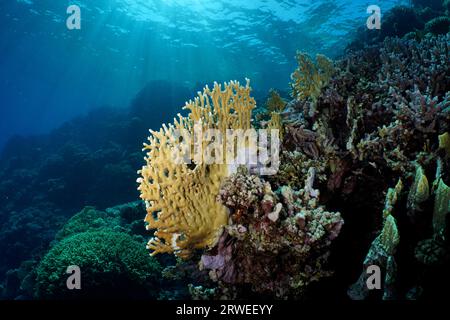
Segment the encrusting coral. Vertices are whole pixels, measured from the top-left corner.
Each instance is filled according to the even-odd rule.
[[[179,140],[175,139],[177,130],[185,130],[189,133],[194,134],[194,126],[199,125],[203,129],[218,129],[224,134],[227,129],[250,129],[250,114],[255,105],[255,101],[250,95],[249,80],[245,87],[236,82],[225,83],[223,90],[221,85],[215,83],[212,91],[207,87],[192,101],[187,102],[185,108],[191,111],[186,119],[180,115],[173,125],[165,126],[158,132],[152,131],[148,142],[143,149],[147,151],[146,164],[139,173],[142,177],[138,179],[142,199],[147,203],[147,215],[145,220],[148,224],[147,229],[156,229],[154,236],[149,242],[148,248],[152,250],[152,254],[163,253],[174,253],[181,257],[189,257],[193,250],[213,247],[217,242],[223,227],[227,223],[228,217],[227,209],[221,204],[216,201],[221,181],[228,173],[228,167],[224,164],[209,164],[190,155],[187,161],[179,162],[175,161],[173,151],[179,147]],[[206,142],[202,141],[201,145],[206,146]],[[191,141],[189,148],[195,143]]]

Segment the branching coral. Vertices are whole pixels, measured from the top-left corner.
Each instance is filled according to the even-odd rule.
[[[288,126],[286,127],[287,135],[286,133],[287,139],[286,144],[288,147],[291,145],[305,154],[309,156],[314,159],[316,159],[319,157],[318,136],[315,132],[302,127]]]
[[[267,127],[270,130],[278,130],[279,134],[280,140],[283,140],[284,136],[284,127],[282,121],[282,119],[280,113],[276,112],[272,112],[271,115],[270,121],[268,122]]]
[[[448,76],[449,34],[444,36],[423,38],[420,42],[411,40],[407,41],[395,38],[387,38],[380,49],[380,58],[382,63],[381,70],[379,77],[386,89],[395,88],[402,90],[413,90],[416,85],[420,91],[435,96],[439,96],[445,94],[449,81]]]
[[[322,88],[328,84],[335,70],[334,69],[333,62],[323,55],[318,54],[316,57],[316,63],[311,59],[307,53],[297,52],[296,58],[298,62],[298,67],[291,76],[292,97],[303,100],[310,99],[315,103],[320,95]]]
[[[286,103],[277,91],[273,89],[271,89],[269,93],[269,97],[266,102],[267,110],[270,112],[281,112],[285,109],[286,105]]]
[[[220,84],[215,83],[212,91],[207,87],[195,99],[188,102],[185,107],[190,111],[188,118],[180,116],[173,125],[165,126],[158,132],[152,131],[144,150],[147,150],[146,164],[140,172],[142,177],[138,180],[141,197],[147,203],[147,215],[145,220],[148,224],[147,229],[157,229],[148,245],[154,254],[165,252],[174,253],[181,257],[188,257],[194,249],[200,249],[214,246],[219,238],[222,228],[227,222],[228,216],[226,208],[216,201],[216,197],[219,191],[221,181],[228,173],[226,164],[208,164],[192,157],[180,162],[174,161],[174,151],[179,147],[179,142],[176,138],[176,130],[185,130],[192,134],[196,123],[203,129],[219,129],[223,134],[228,129],[250,129],[250,114],[255,105],[255,101],[250,95],[249,81],[244,88],[237,82],[226,83],[223,90]],[[206,142],[200,142],[205,146]]]
[[[387,38],[382,44],[368,48],[362,51],[348,54],[344,60],[335,61],[335,72],[327,86],[321,89],[315,104],[291,102],[287,104],[300,107],[290,109],[289,119],[301,119],[286,129],[282,157],[293,150],[301,154],[304,162],[317,159],[322,165],[313,164],[329,183],[318,185],[322,194],[344,212],[365,212],[366,231],[364,241],[368,241],[367,232],[374,232],[373,225],[381,225],[379,212],[383,211],[383,232],[373,241],[365,262],[379,265],[387,275],[384,298],[388,299],[394,296],[393,290],[405,284],[394,283],[396,265],[391,252],[402,250],[402,254],[408,255],[403,246],[398,247],[397,236],[403,228],[411,228],[418,233],[402,232],[408,243],[414,243],[429,236],[431,216],[447,216],[433,214],[433,209],[447,207],[445,196],[436,196],[439,184],[441,195],[445,189],[438,179],[430,186],[426,174],[438,166],[442,183],[449,183],[447,146],[450,118],[450,101],[449,38],[449,34],[438,36],[427,35],[419,41]],[[423,261],[442,260],[442,255],[429,252],[449,243],[440,239],[440,246],[428,239],[416,251]],[[292,178],[292,163],[286,164],[281,163],[279,178],[286,176],[286,184],[298,184],[298,179]],[[367,294],[361,286],[366,278],[365,274],[349,293],[356,298],[364,298]],[[382,192],[396,181],[400,181],[396,187],[389,190],[383,205]],[[446,233],[443,221],[448,218],[435,219],[441,234]],[[305,168],[300,165],[294,170],[305,175]],[[399,202],[400,190],[404,187],[407,191],[404,196]],[[358,232],[365,225],[361,223],[353,231]],[[398,225],[393,217],[394,205],[396,218],[401,221]],[[436,198],[441,205],[436,206]]]
[[[189,119],[195,123],[201,121],[204,126],[209,129],[216,128],[224,132],[228,129],[248,129],[252,126],[250,125],[251,111],[256,107],[256,102],[250,95],[251,89],[249,80],[247,79],[246,87],[241,86],[239,82],[233,81],[224,84],[223,91],[221,85],[215,82],[212,91],[207,85],[202,93],[199,92],[197,97],[192,101],[187,102],[184,108],[190,110]]]
[[[316,171],[316,179],[321,182],[327,181],[328,177],[324,174],[327,166],[327,162],[324,162],[322,158],[315,159],[308,157],[308,155],[299,151],[283,151],[280,158],[280,163],[281,162],[279,170],[276,176],[270,178],[276,186],[287,185],[295,189],[301,188],[303,184],[304,178],[308,175],[309,168],[313,167]]]
[[[263,194],[264,186],[263,182],[257,176],[245,174],[247,169],[244,167],[239,167],[238,172],[234,174],[224,181],[222,185],[218,196],[218,200],[228,207],[232,207],[238,210],[246,210],[254,205],[260,198]]]

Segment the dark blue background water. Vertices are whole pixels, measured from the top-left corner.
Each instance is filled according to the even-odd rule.
[[[185,86],[194,93],[206,82],[250,78],[253,87],[263,92],[272,87],[285,88],[296,62],[293,57],[297,49],[313,53],[323,53],[332,57],[340,54],[349,40],[348,33],[366,22],[366,7],[375,1],[354,0],[320,1],[305,0],[265,1],[153,0],[89,0],[77,1],[55,0],[0,0],[0,148],[11,135],[43,133],[71,118],[93,108],[105,105],[121,108],[126,107],[139,90],[152,80],[165,80]],[[69,31],[66,27],[66,9],[71,3],[81,6],[82,29]],[[406,1],[376,1],[383,11]],[[163,99],[165,92],[161,92],[159,99]],[[154,110],[156,114],[166,110]]]

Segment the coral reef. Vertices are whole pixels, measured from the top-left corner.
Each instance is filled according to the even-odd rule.
[[[132,203],[124,204],[101,211],[91,207],[86,207],[66,222],[56,235],[55,241],[49,251],[38,261],[29,261],[34,267],[30,270],[26,270],[26,265],[22,265],[19,271],[24,275],[18,275],[21,290],[25,296],[34,296],[39,299],[47,299],[112,298],[137,298],[141,297],[154,298],[158,297],[162,285],[167,284],[161,281],[161,275],[162,267],[156,259],[146,254],[142,216],[146,209],[141,202],[137,201]],[[82,275],[82,290],[67,290],[66,285],[67,276],[66,270],[69,265],[79,265]]]
[[[188,102],[173,123],[151,132],[138,182],[142,201],[109,208],[112,204],[128,202],[138,197],[132,177],[143,159],[136,148],[148,127],[157,128],[170,118],[155,118],[151,106],[177,113],[176,104],[187,99],[188,89],[163,82],[152,83],[139,94],[128,111],[101,109],[66,124],[52,133],[41,137],[15,138],[7,145],[0,160],[0,297],[8,299],[55,298],[81,298],[220,299],[258,298],[309,299],[335,294],[344,299],[411,299],[436,300],[449,296],[441,293],[450,285],[449,217],[450,205],[450,48],[449,19],[450,1],[415,1],[413,7],[398,6],[384,16],[382,30],[363,30],[342,58],[333,62],[320,54],[314,59],[304,53],[297,53],[298,68],[291,75],[292,100],[285,102],[286,92],[271,90],[267,101],[262,100],[255,115],[256,100],[251,96],[249,82],[244,86],[234,81],[204,89],[195,99]],[[279,172],[272,176],[262,176],[246,167],[209,163],[190,154],[181,160],[179,151],[194,150],[194,140],[188,141],[187,150],[180,150],[179,130],[193,133],[196,129],[216,129],[223,134],[228,129],[266,128],[279,130],[281,143]],[[84,291],[78,292],[65,290],[66,267],[74,264],[81,266]],[[379,267],[382,276],[381,290],[369,290],[366,284],[371,266]],[[215,155],[225,153],[225,149],[208,149],[209,141],[202,141],[201,146]],[[152,256],[144,249],[148,234],[144,226],[155,234],[148,244]],[[251,150],[245,143],[235,147],[244,153]]]
[[[423,275],[419,277],[413,274],[407,282],[395,281],[396,274],[405,272],[405,265],[397,265],[394,255],[417,257],[424,261],[439,261],[445,265],[442,242],[428,240],[420,242],[429,232],[431,216],[435,216],[432,203],[433,199],[443,199],[433,193],[440,182],[429,185],[427,175],[438,167],[442,180],[448,181],[448,159],[443,160],[446,156],[445,137],[449,122],[448,95],[449,87],[449,35],[435,37],[427,36],[420,40],[388,38],[381,45],[351,54],[347,58],[336,64],[340,71],[332,80],[318,102],[316,120],[305,118],[303,124],[330,135],[335,149],[335,154],[345,166],[340,167],[339,183],[327,186],[332,193],[341,190],[357,203],[365,197],[356,191],[361,188],[372,194],[381,194],[387,183],[391,183],[400,178],[408,195],[401,200],[396,210],[388,203],[396,203],[390,200],[399,197],[399,192],[389,191],[384,210],[383,230],[396,230],[400,233],[405,232],[402,243],[395,246],[400,253],[388,253],[383,247],[381,238],[384,231],[374,240],[364,261],[364,268],[374,263],[382,268],[385,275],[384,299],[407,297],[411,287],[416,288],[419,282],[421,290],[413,290],[417,294],[432,295],[432,286],[436,284],[436,279]],[[349,291],[351,298],[364,299],[369,294],[364,283],[367,276],[364,272],[358,281]],[[430,274],[426,268],[416,266],[416,274]],[[361,185],[359,181],[374,181],[370,187]],[[347,116],[338,114],[338,110],[347,107]],[[383,176],[383,183],[375,177],[371,178],[373,174]],[[345,206],[346,197],[335,201]],[[382,204],[381,199],[367,201]],[[396,219],[389,218],[395,212]],[[376,209],[382,211],[377,204]]]
[[[448,206],[448,177],[449,87],[449,35],[427,36],[420,39],[387,38],[380,44],[348,55],[334,63],[319,55],[316,62],[304,54],[298,54],[299,67],[292,75],[293,98],[281,112],[267,110],[270,120],[266,123],[263,116],[254,122],[256,127],[282,128],[281,164],[278,174],[264,179],[242,166],[234,173],[219,176],[220,188],[213,192],[220,204],[228,209],[229,214],[222,233],[217,233],[210,245],[191,243],[183,249],[204,249],[199,260],[200,269],[207,272],[216,285],[192,284],[189,291],[197,298],[236,298],[244,296],[265,296],[283,299],[304,297],[317,280],[332,276],[334,270],[349,283],[359,276],[358,281],[347,290],[351,299],[401,299],[422,293],[434,295],[431,286],[435,281],[429,275],[430,260],[447,266],[446,236],[446,221]],[[364,285],[367,278],[366,268],[376,264],[383,273],[383,290],[373,293]],[[417,259],[427,263],[415,264],[407,280],[398,275],[405,273],[405,262]],[[206,123],[214,123],[205,112],[193,113],[197,108],[190,108],[196,119],[207,118]],[[347,264],[356,265],[363,260],[363,271],[347,268]],[[433,170],[437,171],[435,180],[431,186],[427,177]],[[349,253],[348,244],[357,242],[356,251]],[[199,261],[197,255],[190,261]],[[344,218],[347,226],[342,229]]]
[[[120,244],[109,238],[109,234],[113,237],[124,238],[133,248],[129,249],[139,255],[145,254],[145,241],[142,217],[145,212],[145,208],[141,201],[131,203],[125,204],[101,211],[91,207],[86,207],[66,222],[56,234],[55,238],[52,242],[50,251],[57,246],[63,251],[67,247],[65,240],[80,235],[85,235],[67,242],[84,239],[83,249],[77,248],[80,243],[74,242],[66,256],[69,260],[73,261],[87,257],[81,250],[92,250],[93,254],[103,257],[105,261],[109,261],[109,266],[115,270],[122,268],[122,261],[115,259],[114,249],[119,249],[113,245],[109,251],[108,244],[98,244],[91,242],[89,234],[107,234],[102,240]],[[56,281],[56,276],[60,278],[58,288],[53,286],[52,292],[38,293],[38,267],[43,264],[43,256],[50,256],[45,247],[41,247],[34,257],[22,262],[19,267],[8,271],[6,275],[4,292],[0,292],[2,298],[13,299],[49,298],[102,298],[102,286],[108,287],[108,279],[101,280],[103,275],[98,261],[92,256],[84,261],[84,265],[88,272],[95,272],[98,280],[88,279],[87,286],[94,288],[79,295],[75,294],[67,296],[67,290],[65,286],[65,281],[68,277],[65,272],[49,273],[52,265],[59,256],[53,251],[51,260],[47,260],[46,271],[40,275],[40,279],[42,288]],[[117,290],[103,293],[112,298],[125,297],[156,297],[162,284],[154,279],[159,279],[160,269],[157,261],[150,259],[154,268],[147,271],[154,273],[148,276],[153,280],[139,286],[136,293]],[[162,285],[171,286],[166,280]],[[139,258],[137,263],[146,261]],[[61,264],[71,262],[61,260]],[[133,287],[137,282],[130,283]],[[129,261],[130,266],[135,262]],[[130,270],[130,277],[134,271]],[[124,282],[122,286],[128,286]]]

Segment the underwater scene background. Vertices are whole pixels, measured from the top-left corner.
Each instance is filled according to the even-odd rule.
[[[450,139],[449,0],[371,1],[349,0],[291,1],[119,0],[77,1],[1,0],[0,7],[0,294],[1,300],[126,298],[131,299],[243,299],[247,298],[317,300],[448,300],[449,271]],[[276,175],[261,175],[245,166],[232,169],[224,165],[203,163],[171,165],[169,152],[177,147],[173,130],[181,128],[191,131],[199,120],[208,129],[277,129],[280,142],[279,165]],[[82,290],[67,288],[68,266],[80,267]],[[74,14],[66,9],[75,4],[80,11],[81,29],[70,30],[67,20]],[[381,283],[373,290],[367,286],[370,266],[379,268]],[[379,6],[382,16],[374,17],[369,5]],[[374,27],[375,18],[380,18],[380,28]]]

